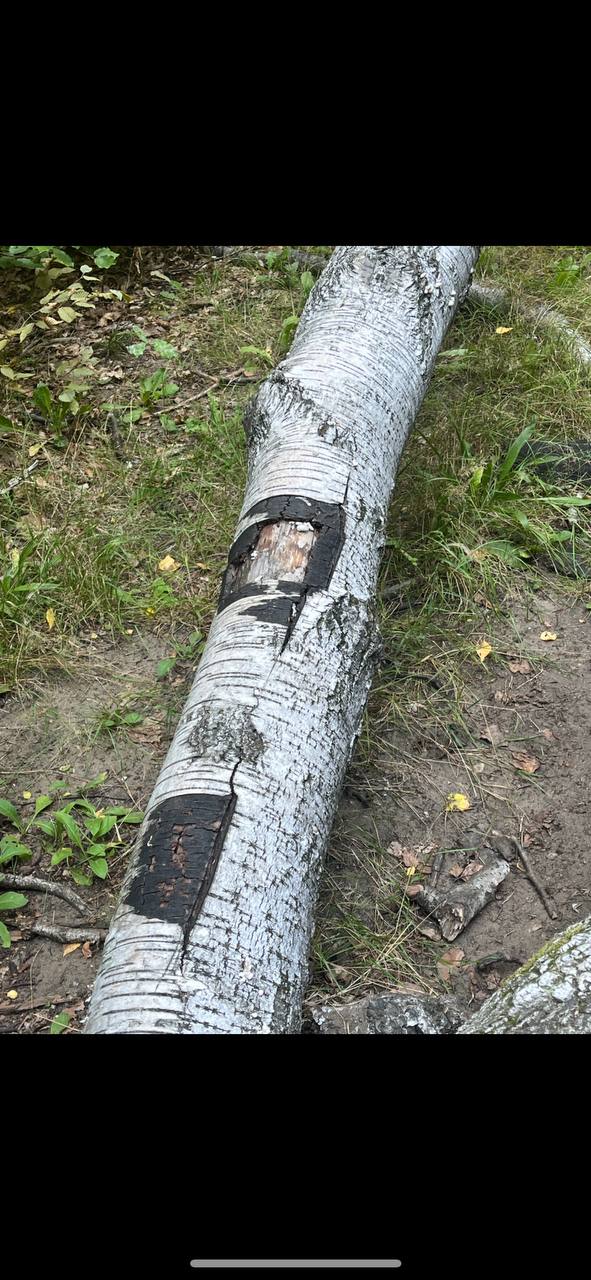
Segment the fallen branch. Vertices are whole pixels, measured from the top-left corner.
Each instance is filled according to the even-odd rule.
[[[566,340],[573,354],[585,368],[591,366],[591,347],[568,322],[565,318],[549,304],[530,304],[511,296],[502,289],[473,282],[467,294],[467,300],[503,315],[514,313],[533,324],[552,331],[558,336]]]
[[[34,935],[65,943],[74,942],[85,942],[98,943],[105,939],[108,930],[102,929],[40,924],[28,926],[30,932]]]
[[[72,890],[63,885],[23,875],[16,875],[0,872],[0,885],[4,887],[20,889],[36,892],[42,892],[62,898],[83,915],[90,915],[89,909],[82,899]]]
[[[107,938],[85,1033],[273,1034],[299,1031],[315,905],[324,853],[379,652],[375,614],[375,596],[390,497],[401,453],[426,390],[443,337],[468,286],[477,251],[475,246],[339,246],[308,299],[289,356],[267,377],[245,419],[250,458],[247,489],[214,620],[189,698],[152,795]]]
[[[547,912],[551,919],[556,919],[558,914],[554,908],[543,886],[533,871],[524,847],[515,837],[511,838],[528,878],[540,897]]]

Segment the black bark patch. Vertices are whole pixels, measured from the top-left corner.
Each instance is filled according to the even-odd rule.
[[[271,598],[267,598],[243,611],[245,615],[252,616],[263,622],[268,622],[287,627],[291,621],[300,599],[299,595],[293,598],[277,596]]]
[[[281,521],[309,523],[319,533],[311,551],[304,579],[297,584],[286,582],[280,585],[292,595],[292,601],[299,605],[310,590],[327,589],[343,546],[345,527],[344,506],[288,495],[268,498],[254,505],[247,513],[247,518],[253,518],[252,523],[236,540],[229,551],[228,564],[222,584],[218,609],[219,613],[241,595],[262,593],[260,583],[254,590],[248,584],[235,593],[230,589],[234,573],[249,552],[254,549],[264,525]]]
[[[233,793],[227,796],[200,794],[179,796],[166,800],[152,812],[142,841],[136,874],[124,901],[141,916],[168,921],[179,925],[182,929],[185,945],[211,885],[227,830],[235,807],[236,799]]]

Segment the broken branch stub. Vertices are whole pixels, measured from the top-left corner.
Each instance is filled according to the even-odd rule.
[[[152,795],[106,944],[85,1030],[91,1033],[278,1033],[299,1031],[315,902],[325,848],[370,685],[377,646],[374,600],[388,505],[401,452],[427,387],[438,350],[468,285],[477,255],[475,246],[338,247],[306,304],[291,351],[262,386],[245,422],[249,448],[249,475],[243,507],[222,586],[220,601],[192,689]]]

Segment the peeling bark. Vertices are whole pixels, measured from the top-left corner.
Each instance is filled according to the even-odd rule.
[[[400,456],[430,378],[440,344],[467,289],[478,251],[474,246],[338,247],[309,297],[290,353],[263,385],[245,420],[249,449],[249,475],[243,507],[222,587],[220,602],[189,698],[154,790],[105,947],[86,1028],[89,1033],[278,1033],[299,1031],[315,902],[323,857],[348,762],[358,732],[378,650],[374,600],[388,505]]]
[[[591,917],[561,933],[507,980],[459,1030],[457,1034],[591,1034]]]

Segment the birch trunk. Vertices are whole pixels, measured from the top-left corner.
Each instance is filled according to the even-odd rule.
[[[468,287],[478,252],[475,246],[339,246],[308,299],[291,351],[261,388],[245,422],[249,446],[249,479],[217,611],[192,689],[152,796],[107,940],[86,1026],[87,1033],[278,1033],[299,1031],[315,902],[325,848],[371,682],[377,640],[374,599],[388,505],[401,452],[429,382],[440,344]]]
[[[537,955],[502,984],[498,991],[485,1002],[480,1010],[465,1023],[457,1034],[591,1034],[591,917],[560,934],[543,948]]]

